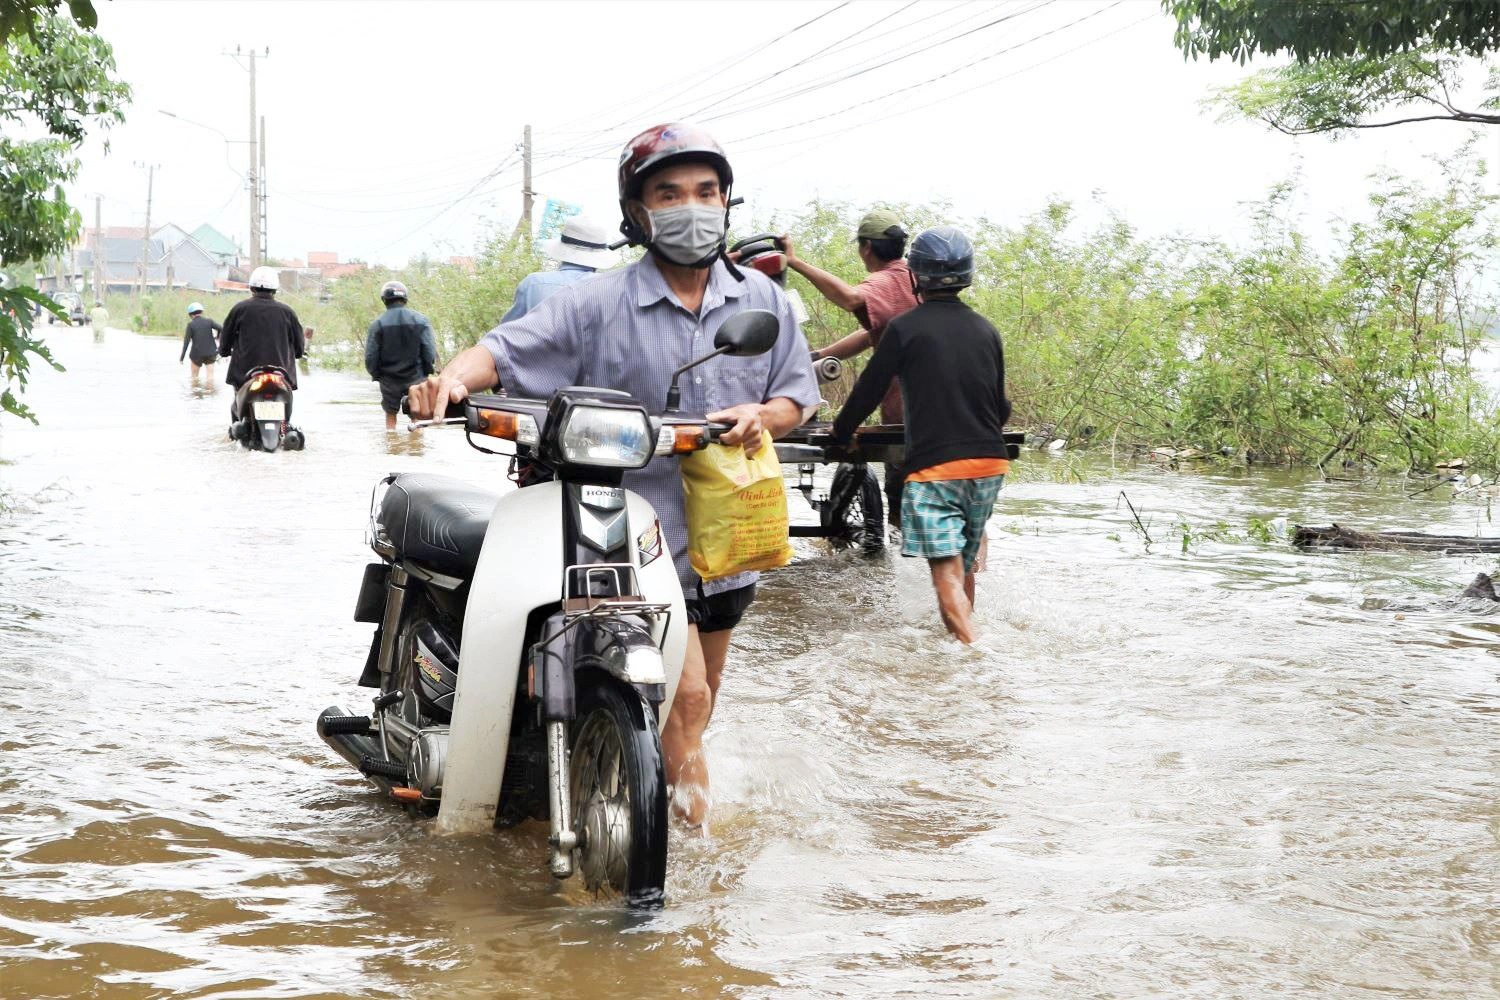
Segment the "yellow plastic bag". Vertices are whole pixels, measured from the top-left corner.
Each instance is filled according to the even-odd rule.
[[[742,446],[709,445],[706,449],[687,455],[680,461],[686,501],[689,557],[694,570],[705,581],[748,571],[770,569],[788,564],[793,554],[788,535],[788,507],[779,463],[769,432],[763,432],[761,448],[752,456],[746,456]]]

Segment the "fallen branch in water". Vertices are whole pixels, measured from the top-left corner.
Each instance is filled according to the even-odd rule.
[[[1363,532],[1333,524],[1325,527],[1295,526],[1292,543],[1299,548],[1325,548],[1353,550],[1418,551],[1450,553],[1500,553],[1500,538],[1487,538],[1433,535],[1415,532],[1390,531],[1375,533]]]
[[[1142,521],[1138,513],[1124,491],[1120,491],[1119,498],[1124,500],[1133,517],[1135,526],[1144,539],[1145,543],[1149,546],[1153,541],[1146,526]]]

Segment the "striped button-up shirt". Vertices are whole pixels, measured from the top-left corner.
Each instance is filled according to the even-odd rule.
[[[780,335],[771,351],[758,357],[718,357],[684,374],[680,380],[682,413],[703,415],[736,405],[786,397],[804,409],[818,404],[819,394],[806,343],[782,290],[758,271],[743,269],[744,281],[737,281],[720,261],[712,266],[702,305],[697,315],[686,309],[670,289],[649,254],[630,266],[604,273],[551,296],[520,319],[493,328],[481,341],[493,356],[501,385],[512,395],[545,399],[564,386],[590,386],[626,391],[655,415],[663,413],[672,372],[695,358],[711,352],[716,331],[727,318],[746,309],[768,309],[781,319]],[[692,596],[701,584],[688,559],[684,495],[677,459],[655,458],[645,469],[625,473],[624,485],[647,499],[656,511],[686,594]],[[702,583],[704,594],[717,593],[754,583],[758,574],[746,573]]]

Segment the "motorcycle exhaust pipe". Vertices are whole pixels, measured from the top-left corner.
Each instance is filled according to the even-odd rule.
[[[830,382],[838,380],[841,376],[843,371],[842,361],[835,357],[823,357],[814,362],[814,369],[820,382]]]

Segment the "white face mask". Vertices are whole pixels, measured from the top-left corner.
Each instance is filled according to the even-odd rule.
[[[712,265],[717,250],[722,247],[726,232],[725,212],[723,207],[698,204],[687,204],[648,211],[651,231],[651,247],[669,262],[688,267],[707,267]]]

